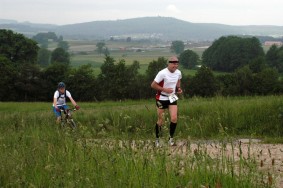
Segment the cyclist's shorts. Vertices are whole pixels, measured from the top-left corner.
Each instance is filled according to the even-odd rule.
[[[57,112],[54,106],[53,107],[53,112],[54,112],[56,117],[60,117],[61,116],[61,112]],[[59,109],[68,109],[68,106],[66,105],[62,105],[64,106],[58,106]]]
[[[166,109],[170,106],[168,105],[177,105],[177,101],[176,101],[172,103],[171,104],[169,100],[156,100],[156,104],[157,108],[162,109]]]

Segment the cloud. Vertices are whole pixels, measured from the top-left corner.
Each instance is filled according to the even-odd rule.
[[[171,4],[167,6],[166,9],[168,11],[175,13],[181,13],[181,12],[175,5]]]

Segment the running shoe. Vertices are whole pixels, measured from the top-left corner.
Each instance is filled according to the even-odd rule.
[[[168,142],[170,146],[176,146],[176,143],[175,143],[173,138],[170,137]]]
[[[156,138],[155,145],[155,147],[160,147],[160,143],[158,138]]]

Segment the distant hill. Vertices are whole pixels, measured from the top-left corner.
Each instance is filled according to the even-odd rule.
[[[141,18],[136,18],[111,21],[97,21],[73,24],[60,26],[56,25],[47,24],[19,23],[11,20],[3,23],[3,19],[0,19],[0,28],[12,29],[14,31],[28,35],[34,35],[39,32],[46,32],[50,31],[54,32],[58,35],[62,35],[66,39],[110,39],[110,37],[114,37],[151,38],[157,38],[163,40],[190,40],[201,41],[208,40],[212,41],[222,36],[229,35],[242,35],[265,36],[283,36],[283,26],[262,26],[258,25],[242,26],[236,26],[220,24],[204,23],[193,23],[169,17],[143,17]]]

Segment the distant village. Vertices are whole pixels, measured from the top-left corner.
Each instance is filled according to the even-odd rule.
[[[283,45],[283,43],[280,41],[265,41],[264,44],[266,46],[270,46],[275,45],[279,47]]]

